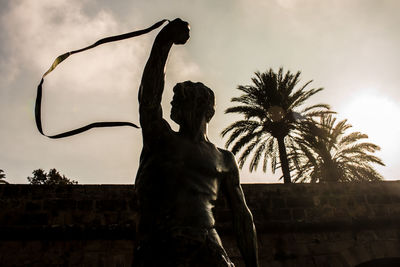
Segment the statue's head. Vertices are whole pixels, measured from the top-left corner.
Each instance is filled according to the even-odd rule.
[[[206,122],[209,122],[213,116],[215,112],[215,97],[213,91],[209,88],[200,82],[194,83],[190,81],[186,81],[181,83],[176,84],[173,89],[174,93],[173,99],[171,103],[172,106],[171,111],[171,119],[180,125],[185,122],[191,122],[195,123],[205,118]]]

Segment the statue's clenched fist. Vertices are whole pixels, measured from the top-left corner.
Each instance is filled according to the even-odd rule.
[[[188,22],[184,21],[179,18],[176,19],[170,22],[164,27],[160,33],[161,34],[163,38],[162,39],[171,41],[175,44],[185,44],[188,39],[189,39],[190,35],[189,36],[190,28]]]

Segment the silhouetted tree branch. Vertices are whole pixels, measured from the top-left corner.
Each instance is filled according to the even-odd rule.
[[[1,168],[0,171],[0,184],[8,184],[7,180],[6,182],[5,180],[6,176],[3,170]]]
[[[78,182],[73,180],[71,180],[64,175],[60,175],[60,173],[54,168],[50,169],[49,173],[46,173],[43,169],[39,169],[32,171],[33,177],[27,177],[28,180],[30,184],[39,185],[43,184],[50,185],[65,185],[78,184]]]

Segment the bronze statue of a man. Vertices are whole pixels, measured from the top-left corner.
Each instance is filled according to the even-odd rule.
[[[213,92],[203,84],[188,81],[175,85],[170,118],[180,126],[178,133],[173,131],[168,123],[162,116],[161,99],[164,87],[165,64],[170,50],[173,44],[185,44],[189,37],[189,24],[179,19],[175,19],[163,28],[155,39],[150,56],[145,67],[139,91],[140,121],[143,137],[143,148],[135,184],[139,202],[139,217],[137,237],[133,267],[205,267],[234,266],[227,256],[215,228],[215,222],[212,211],[220,191],[225,193],[233,213],[234,226],[240,250],[247,267],[258,267],[256,234],[251,213],[246,205],[239,179],[239,172],[233,155],[228,151],[218,148],[207,139],[207,125],[214,113],[215,100]]]

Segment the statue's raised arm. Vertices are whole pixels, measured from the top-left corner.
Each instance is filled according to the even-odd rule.
[[[160,31],[155,40],[148,60],[144,69],[138,96],[139,100],[140,123],[142,128],[144,141],[150,141],[153,136],[158,136],[159,132],[165,130],[165,127],[169,127],[167,122],[163,120],[162,116],[161,99],[164,88],[165,65],[168,57],[169,52],[173,44],[185,44],[189,37],[189,24],[181,19],[175,19],[169,23]]]

